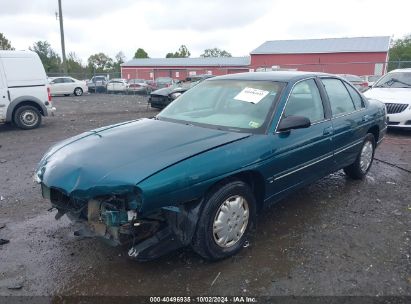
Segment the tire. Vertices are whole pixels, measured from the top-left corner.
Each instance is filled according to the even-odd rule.
[[[375,139],[373,135],[369,133],[365,138],[363,144],[359,153],[354,163],[344,168],[344,171],[346,175],[353,179],[363,179],[366,175],[371,167],[374,158],[375,148]]]
[[[37,128],[41,123],[42,117],[38,109],[32,106],[20,106],[15,112],[13,117],[13,121],[19,128],[27,130]]]
[[[74,89],[74,95],[77,96],[81,96],[83,93],[83,89],[79,87],[78,87]]]
[[[249,186],[245,183],[239,180],[235,180],[220,186],[207,196],[204,207],[199,219],[193,240],[192,249],[204,258],[210,260],[219,260],[234,255],[242,249],[248,233],[255,220],[256,208],[256,204],[254,196]]]

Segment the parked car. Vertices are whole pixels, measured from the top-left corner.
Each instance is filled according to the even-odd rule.
[[[365,81],[360,77],[356,75],[346,74],[339,74],[337,75],[345,79],[351,83],[361,92],[365,92],[369,87],[369,85],[367,81]]]
[[[87,83],[89,93],[90,92],[94,92],[95,93],[100,92],[105,92],[108,80],[106,77],[107,76],[93,76]]]
[[[150,94],[153,89],[153,86],[143,79],[132,79],[128,80],[129,87],[128,88],[128,93],[139,93]]]
[[[126,79],[113,79],[108,82],[106,90],[107,90],[107,93],[127,93],[129,89],[129,84],[128,84]]]
[[[58,211],[56,219],[66,214],[74,221],[81,222],[93,233],[115,244],[130,244],[129,257],[141,260],[153,259],[182,246],[189,246],[206,259],[215,260],[231,256],[242,249],[251,226],[255,224],[257,212],[299,188],[340,169],[353,179],[363,179],[371,167],[375,149],[383,138],[386,130],[385,105],[378,101],[366,99],[349,83],[333,75],[319,73],[273,72],[232,74],[206,80],[186,92],[152,119],[138,119],[86,132],[57,144],[48,151],[38,165],[35,177],[41,185],[42,193]]]
[[[162,109],[165,107],[182,94],[188,90],[202,81],[209,78],[214,77],[211,75],[200,75],[196,77],[188,77],[184,83],[179,83],[177,87],[168,87],[156,90],[151,93],[148,102],[152,108]]]
[[[63,95],[68,96],[72,94],[76,96],[80,96],[88,92],[88,87],[86,82],[78,80],[74,78],[70,77],[50,77],[48,78],[50,85],[51,95],[55,96],[56,95]]]
[[[50,89],[45,71],[40,59],[36,53],[29,51],[6,51],[0,50],[0,123],[9,122],[13,123],[22,129],[32,129],[37,127],[41,124],[42,116],[53,115],[55,109],[52,105],[51,100]]]
[[[388,123],[388,127],[407,128],[411,129],[411,68],[406,69],[399,69],[389,72],[376,82],[371,89],[364,93],[367,97],[376,99],[384,102],[387,108],[389,122]]]
[[[175,85],[176,83],[177,82],[173,79],[169,77],[160,77],[155,80],[155,87],[158,89],[167,87],[171,87]]]
[[[360,79],[363,79],[363,81],[368,83],[368,87],[372,87],[375,82],[380,78],[381,78],[381,75],[365,75],[360,77],[362,78]]]

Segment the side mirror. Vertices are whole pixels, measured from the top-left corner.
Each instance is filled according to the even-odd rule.
[[[282,119],[279,124],[278,129],[279,132],[283,132],[288,131],[294,129],[306,128],[310,127],[311,123],[309,119],[307,117],[291,115]]]

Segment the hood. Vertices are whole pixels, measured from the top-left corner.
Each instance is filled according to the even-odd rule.
[[[152,92],[150,95],[156,95],[167,96],[172,92],[174,88],[169,87],[165,87],[165,88],[158,89]]]
[[[367,98],[371,98],[379,100],[385,103],[403,103],[410,104],[411,102],[411,88],[372,88],[363,93]]]
[[[62,142],[51,148],[41,161],[37,170],[37,175],[46,186],[61,189],[68,195],[76,191],[87,194],[88,189],[105,189],[135,185],[150,176],[178,162],[219,146],[248,137],[250,134],[230,132],[152,119],[142,119],[111,126],[84,133]],[[92,195],[102,195],[108,193],[96,193]]]

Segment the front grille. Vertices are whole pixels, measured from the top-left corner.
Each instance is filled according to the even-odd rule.
[[[152,95],[151,94],[150,101],[157,102],[161,102],[167,100],[167,97],[164,96]]]
[[[386,102],[387,112],[389,114],[395,114],[403,112],[409,105],[407,104],[388,103],[387,104]]]

